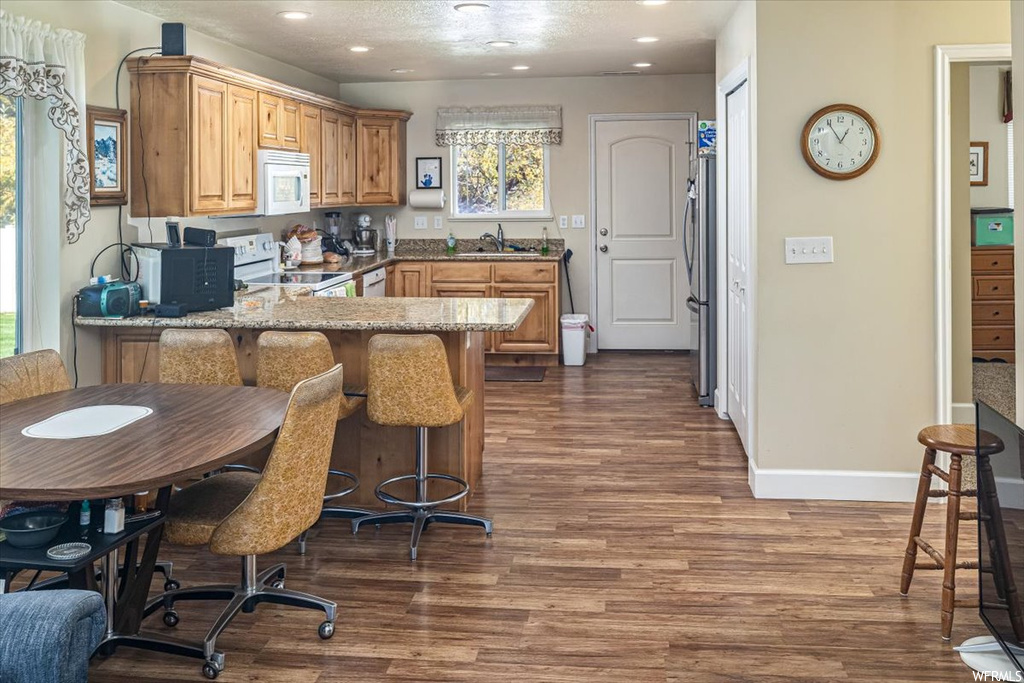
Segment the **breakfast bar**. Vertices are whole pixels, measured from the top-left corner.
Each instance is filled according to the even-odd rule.
[[[233,307],[191,314],[181,318],[156,318],[149,316],[122,318],[75,317],[75,325],[100,328],[103,348],[103,384],[159,381],[159,342],[161,331],[171,328],[226,329],[233,340],[243,381],[247,384],[256,384],[256,339],[265,330],[323,332],[331,344],[336,361],[343,365],[345,385],[366,386],[367,377],[367,343],[378,333],[404,334],[427,333],[438,336],[444,344],[454,383],[472,390],[475,397],[460,424],[429,430],[430,471],[455,475],[475,486],[481,478],[484,435],[484,359],[486,334],[516,331],[535,304],[530,299],[492,298],[333,298],[312,297],[285,288],[263,288],[237,293]],[[338,422],[331,467],[356,474],[363,485],[344,501],[365,507],[381,507],[373,491],[376,483],[409,471],[415,446],[415,430],[380,426],[368,420],[363,409],[357,417]],[[464,497],[458,506],[464,510],[468,499]],[[395,493],[404,493],[400,485]]]

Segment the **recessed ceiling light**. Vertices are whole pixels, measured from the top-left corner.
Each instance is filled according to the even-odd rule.
[[[353,46],[348,49],[352,52],[357,53],[364,53],[369,52],[371,48],[364,46]]]
[[[500,48],[515,46],[517,44],[516,41],[506,40],[495,40],[491,41],[487,41],[487,45]]]
[[[461,3],[454,6],[455,10],[466,13],[477,13],[485,11],[489,9],[489,5],[481,2],[470,2],[466,3]]]
[[[636,62],[638,63],[633,63],[632,66],[636,68],[647,68],[653,66],[653,64],[649,62]]]
[[[521,71],[530,69],[530,66],[526,65],[516,65],[510,68],[513,70]]]
[[[644,6],[657,6],[667,4],[668,0],[638,0],[637,4]]]
[[[390,71],[397,74],[403,74],[412,73],[415,69],[407,68],[394,68]]]
[[[659,38],[651,36],[645,36],[643,37],[639,37],[632,39],[636,42],[641,43],[649,43],[658,42]]]
[[[285,19],[294,20],[300,20],[309,18],[312,14],[310,12],[300,11],[283,11],[278,13],[277,17],[278,16]]]
[[[481,76],[490,77],[499,76],[500,74],[501,73],[493,72],[485,72],[481,73]]]

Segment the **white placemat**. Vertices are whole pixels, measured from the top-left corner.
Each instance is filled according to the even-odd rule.
[[[22,434],[29,437],[55,439],[71,439],[98,436],[111,433],[151,414],[153,409],[143,406],[121,405],[99,405],[79,408],[63,412],[24,428]]]

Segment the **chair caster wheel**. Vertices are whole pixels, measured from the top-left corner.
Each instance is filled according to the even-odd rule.
[[[220,669],[210,662],[207,662],[203,665],[202,672],[205,678],[212,680],[216,679],[220,673]]]
[[[274,580],[271,585],[273,588],[280,589],[285,589],[285,581],[279,578]]]
[[[329,621],[325,621],[318,627],[318,634],[321,639],[325,640],[329,639],[333,636],[334,632],[334,626],[333,622]]]
[[[164,591],[168,592],[180,589],[180,582],[174,579],[167,579],[164,584]]]
[[[177,626],[180,620],[178,614],[173,610],[168,610],[163,615],[163,620],[164,624],[168,627],[173,627]]]

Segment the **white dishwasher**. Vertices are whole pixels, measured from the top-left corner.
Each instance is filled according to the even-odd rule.
[[[381,297],[385,296],[386,286],[386,268],[379,268],[374,270],[364,273],[362,277],[363,287],[363,297]]]

